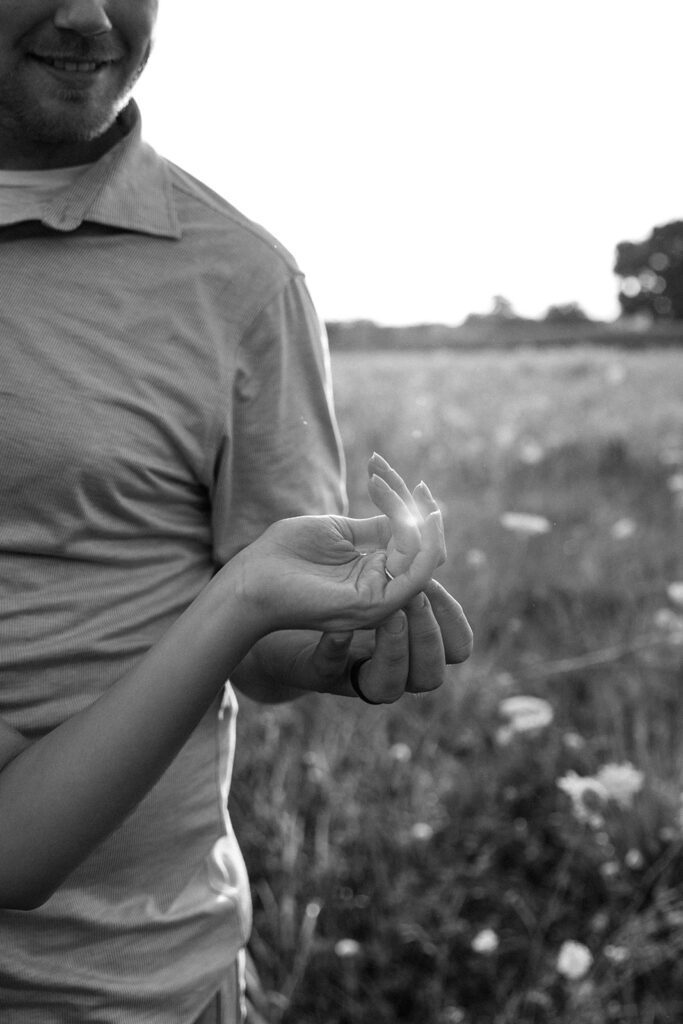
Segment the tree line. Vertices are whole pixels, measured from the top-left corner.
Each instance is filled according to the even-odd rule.
[[[618,299],[622,316],[612,323],[592,320],[577,302],[550,305],[541,320],[518,316],[508,298],[494,295],[490,312],[470,314],[461,325],[421,324],[406,326],[382,326],[370,320],[331,321],[326,324],[332,349],[354,348],[401,349],[454,347],[465,348],[486,345],[513,347],[521,344],[542,346],[552,344],[602,344],[642,347],[650,345],[683,345],[683,221],[676,221],[654,228],[648,237],[640,242],[622,241],[617,244],[613,269],[618,279]]]

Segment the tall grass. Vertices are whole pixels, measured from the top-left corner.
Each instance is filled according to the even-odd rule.
[[[376,448],[412,482],[426,478],[445,512],[449,559],[439,576],[464,605],[476,634],[475,654],[438,693],[375,710],[341,698],[312,697],[278,709],[243,703],[231,810],[252,877],[256,921],[251,949],[268,993],[267,1019],[276,1024],[383,1024],[400,1021],[434,1024],[604,1024],[669,1024],[683,1019],[683,746],[683,598],[673,584],[683,579],[683,358],[672,351],[632,353],[584,348],[549,352],[335,356],[336,401],[347,457],[352,513],[366,514],[365,461]],[[553,711],[553,723],[528,730],[503,716],[507,697],[522,694],[543,699]],[[610,763],[629,766],[642,784],[620,794],[599,787],[600,770]],[[589,792],[574,802],[557,781],[576,778]]]

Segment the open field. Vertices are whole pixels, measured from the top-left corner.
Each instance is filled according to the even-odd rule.
[[[270,997],[269,1020],[277,1024],[678,1024],[683,1015],[683,355],[671,350],[633,352],[583,347],[570,350],[407,354],[338,353],[333,359],[339,420],[347,454],[352,514],[366,514],[365,459],[376,448],[413,483],[425,478],[444,509],[450,558],[439,577],[459,597],[475,630],[476,653],[438,693],[375,710],[343,699],[316,697],[274,709],[243,703],[231,810],[252,877],[256,915],[252,951]],[[535,718],[511,719],[501,712],[512,695],[536,696]]]

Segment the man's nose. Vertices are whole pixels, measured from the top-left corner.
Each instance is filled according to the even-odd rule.
[[[71,31],[85,37],[96,36],[111,30],[112,26],[105,9],[108,5],[107,0],[63,0],[54,16],[54,23],[57,28]]]

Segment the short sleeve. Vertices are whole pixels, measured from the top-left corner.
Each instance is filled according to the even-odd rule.
[[[220,565],[228,561],[236,552],[259,536],[274,520],[295,515],[345,512],[347,507],[343,453],[334,412],[328,348],[324,330],[311,301],[303,276],[296,273],[261,311],[242,337],[237,353],[231,396],[227,396],[214,469],[211,497],[214,559]]]

